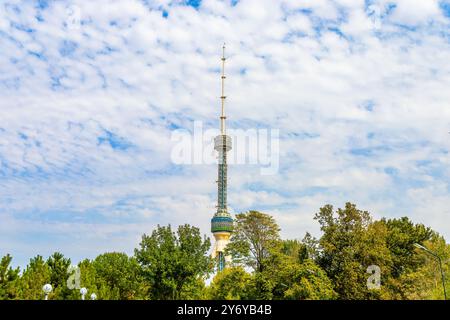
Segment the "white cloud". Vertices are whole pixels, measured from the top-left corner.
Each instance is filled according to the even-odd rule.
[[[442,14],[439,8],[439,0],[428,0],[424,1],[418,0],[397,0],[396,3],[397,6],[394,11],[392,16],[392,20],[399,23],[410,25],[415,25],[429,22],[433,19],[439,19]]]

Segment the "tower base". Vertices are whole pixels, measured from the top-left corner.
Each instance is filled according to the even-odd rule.
[[[216,232],[215,234],[214,232],[215,241],[212,253],[212,258],[214,259],[218,259],[218,267],[219,271],[223,270],[225,267],[225,265],[231,261],[231,256],[225,256],[224,252],[226,247],[229,242],[230,237],[232,233],[226,232]]]

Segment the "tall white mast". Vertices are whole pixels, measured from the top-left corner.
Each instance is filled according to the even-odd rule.
[[[220,126],[220,130],[222,135],[226,135],[226,125],[225,106],[225,101],[226,97],[224,92],[225,88],[225,78],[226,80],[225,71],[225,60],[226,62],[225,53],[225,42],[223,46],[222,65],[222,73],[221,80],[222,78],[221,85],[221,107]]]

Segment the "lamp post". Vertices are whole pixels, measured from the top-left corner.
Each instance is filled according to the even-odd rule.
[[[440,257],[434,252],[423,246],[417,243],[414,244],[415,247],[425,251],[426,252],[434,257],[438,260],[440,269],[442,282],[444,293],[444,300],[447,300],[447,297],[445,283],[445,279],[442,265],[442,261]]]
[[[97,299],[97,295],[94,293],[92,293],[90,297],[92,301],[93,300],[96,300]]]
[[[49,284],[45,284],[42,289],[45,295],[45,298],[43,299],[48,300],[48,296],[50,292],[51,294],[52,288],[53,287]]]
[[[80,292],[82,300],[85,300],[85,295],[86,295],[88,290],[84,287],[80,289]]]

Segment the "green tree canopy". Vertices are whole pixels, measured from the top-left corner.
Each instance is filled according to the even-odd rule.
[[[111,292],[110,295],[118,300],[130,300],[145,297],[145,287],[142,283],[143,279],[140,273],[140,267],[137,261],[134,257],[129,257],[124,253],[112,252],[99,255],[93,262],[93,266],[97,280],[96,282],[105,283]]]
[[[270,253],[279,243],[280,238],[279,233],[280,229],[273,217],[267,214],[256,211],[249,211],[249,212],[237,214],[235,219],[234,230],[230,242],[227,246],[226,251],[226,255],[231,255],[232,259],[235,264],[241,264],[252,268],[256,271],[262,272],[267,265],[267,261],[270,256]]]
[[[354,204],[347,203],[344,209],[338,209],[335,213],[331,205],[324,206],[315,216],[321,227],[323,234],[319,242],[320,246],[320,254],[318,260],[319,265],[325,270],[328,276],[334,284],[334,288],[340,299],[364,299],[379,298],[380,292],[367,289],[367,268],[372,265],[377,265],[383,270],[390,270],[390,255],[385,239],[387,232],[386,228],[381,224],[373,224],[369,212],[358,210]]]
[[[43,299],[44,295],[42,289],[44,285],[50,282],[51,276],[51,271],[49,267],[45,261],[42,256],[39,255],[33,258],[32,258],[24,271],[21,277],[18,285],[21,299],[30,300],[36,300]],[[49,300],[54,296],[53,292],[49,296]]]
[[[15,299],[17,296],[17,282],[19,278],[20,268],[13,269],[10,264],[11,264],[12,259],[11,255],[7,254],[6,256],[3,256],[0,262],[0,300],[4,300]]]
[[[271,253],[266,262],[266,267],[262,272],[256,271],[251,280],[249,288],[249,296],[253,299],[271,299],[318,300],[331,299],[337,296],[333,289],[333,286],[325,271],[320,268],[313,260],[308,258],[307,246],[298,240],[282,240],[278,245],[271,249]]]
[[[201,277],[205,277],[212,271],[213,263],[208,253],[210,246],[210,240],[206,237],[202,239],[199,229],[186,224],[178,227],[177,232],[173,232],[170,225],[166,227],[159,226],[154,230],[150,236],[144,235],[140,244],[140,248],[135,250],[135,257],[140,264],[142,269],[142,273],[150,288],[150,296],[154,299],[179,299],[184,288],[191,286]]]
[[[209,298],[216,300],[244,300],[249,298],[249,288],[252,276],[244,270],[244,268],[239,266],[233,267],[226,268],[215,276],[210,286],[209,291]]]
[[[50,270],[50,283],[53,287],[53,291],[52,296],[56,299],[67,299],[71,292],[67,286],[67,280],[69,276],[68,269],[72,261],[68,258],[65,258],[63,254],[58,252],[54,252],[47,260],[46,263]]]
[[[98,300],[115,300],[119,299],[118,291],[111,288],[102,277],[98,276],[93,261],[88,259],[85,259],[79,263],[78,266],[80,270],[80,287],[85,287],[88,291],[89,296],[93,293],[95,293]],[[80,299],[80,294],[78,289],[73,289],[72,292],[71,299]]]

